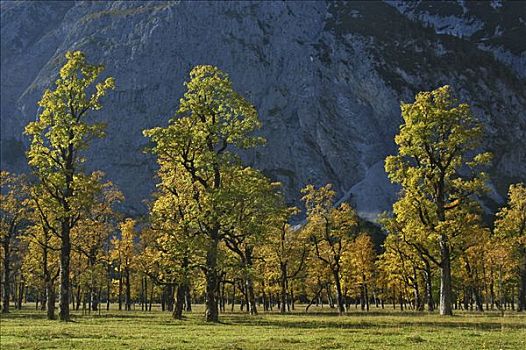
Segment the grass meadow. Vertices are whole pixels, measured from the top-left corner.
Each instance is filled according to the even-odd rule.
[[[373,309],[368,313],[357,311],[340,317],[327,308],[311,309],[307,315],[300,306],[296,312],[286,315],[275,313],[263,313],[257,316],[252,316],[239,312],[221,314],[221,324],[208,324],[203,321],[203,307],[199,305],[181,321],[173,320],[169,312],[161,312],[157,306],[151,312],[110,310],[88,315],[78,312],[73,312],[73,322],[46,321],[44,312],[34,310],[34,306],[27,305],[21,310],[12,310],[10,314],[1,316],[1,350],[40,349],[189,349],[193,350],[220,349],[317,349],[321,350],[336,349],[497,349],[526,349],[526,314],[511,312],[503,316],[496,312],[475,313],[458,311],[454,317],[441,317],[436,314],[405,312],[389,309]]]

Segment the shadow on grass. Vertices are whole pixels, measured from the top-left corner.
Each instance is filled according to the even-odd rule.
[[[381,311],[351,311],[345,313],[345,316],[358,316],[356,317],[365,316],[384,316],[409,317],[433,315],[427,312],[418,312],[414,311],[408,312],[401,312],[396,310],[392,311],[385,310]],[[308,313],[300,312],[289,313],[284,315],[291,316],[298,316],[302,317],[311,315],[314,316],[328,316],[341,317],[338,313],[334,311],[309,311]],[[277,315],[282,315],[278,313],[274,313]]]
[[[4,320],[11,319],[28,319],[41,320],[45,320],[47,319],[46,314],[45,312],[41,313],[29,313],[17,312],[15,313],[11,312],[6,314],[1,314],[1,315],[0,319]]]
[[[384,329],[389,328],[419,328],[423,327],[434,328],[467,329],[474,330],[486,330],[519,329],[525,329],[525,325],[520,322],[515,323],[485,322],[463,322],[453,318],[452,317],[451,322],[443,321],[437,321],[436,319],[424,320],[420,320],[413,322],[389,322],[381,321],[377,322],[360,320],[359,318],[350,319],[343,316],[340,321],[336,321],[336,316],[329,321],[325,320],[316,320],[310,319],[303,321],[297,321],[257,318],[230,318],[224,317],[222,324],[229,325],[258,326],[277,328],[291,328],[314,329],[324,328],[339,329],[376,329],[380,328]]]
[[[71,314],[71,320],[67,322],[76,322],[84,320],[95,319],[116,319],[145,320],[149,320],[153,322],[158,322],[157,315],[153,314],[143,314],[133,313],[129,314],[124,312],[122,313],[112,313],[104,314],[106,313],[98,314]],[[44,312],[18,312],[14,313],[10,313],[1,315],[0,319],[5,320],[13,319],[14,320],[18,319],[19,320],[27,319],[30,320],[47,320],[46,313]],[[59,321],[57,317],[52,321]]]

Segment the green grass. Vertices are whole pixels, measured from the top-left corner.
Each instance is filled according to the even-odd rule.
[[[46,320],[44,314],[27,306],[19,311],[15,310],[1,318],[1,349],[189,349],[195,350],[210,349],[406,349],[526,349],[526,316],[511,312],[503,317],[496,313],[459,313],[452,317],[441,317],[435,314],[405,312],[373,309],[370,313],[352,312],[343,317],[328,313],[328,309],[314,309],[312,313],[306,314],[299,312],[287,316],[274,313],[264,314],[254,317],[239,313],[222,314],[222,324],[208,324],[202,321],[202,307],[196,307],[196,312],[187,315],[184,321],[174,321],[169,313],[156,310],[151,312],[131,311],[103,311],[101,316],[74,314],[74,322],[66,323]]]

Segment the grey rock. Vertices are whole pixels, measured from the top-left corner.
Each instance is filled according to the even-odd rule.
[[[256,105],[263,123],[261,133],[269,140],[265,146],[241,154],[246,162],[261,169],[275,180],[282,181],[289,201],[298,204],[299,191],[306,183],[333,183],[340,196],[350,199],[364,218],[374,221],[378,213],[389,208],[396,197],[397,188],[390,184],[383,169],[383,159],[396,151],[393,139],[401,122],[399,102],[412,100],[416,92],[450,84],[463,99],[471,103],[477,116],[486,124],[488,134],[483,147],[496,153],[496,159],[490,171],[495,192],[489,200],[501,201],[509,183],[526,179],[526,92],[524,74],[524,43],[505,44],[478,40],[477,31],[495,25],[478,11],[464,16],[477,19],[465,34],[460,35],[464,18],[449,10],[428,20],[415,8],[405,8],[393,3],[367,2],[155,2],[1,2],[1,167],[14,171],[27,171],[23,154],[29,140],[23,135],[23,126],[38,116],[37,101],[55,79],[65,51],[79,49],[86,52],[90,61],[106,64],[106,74],[115,76],[117,88],[103,100],[104,108],[89,117],[107,122],[107,138],[94,142],[88,153],[89,169],[101,169],[127,196],[126,210],[133,215],[145,213],[144,201],[154,189],[155,160],[143,152],[148,141],[142,135],[142,129],[165,125],[175,111],[190,69],[197,64],[215,64],[230,75],[236,89]],[[440,18],[447,18],[455,30],[439,29]],[[516,21],[520,24],[520,12],[516,12]],[[510,5],[503,3],[500,12]]]

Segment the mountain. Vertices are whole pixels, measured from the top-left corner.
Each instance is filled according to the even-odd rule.
[[[502,201],[509,183],[526,179],[526,40],[526,2],[398,2],[159,2],[3,2],[1,6],[1,167],[13,171],[25,171],[24,151],[29,141],[23,134],[23,127],[38,115],[36,102],[56,78],[66,50],[84,50],[90,61],[106,64],[106,74],[115,76],[117,88],[103,100],[104,108],[91,117],[107,122],[107,137],[94,143],[88,154],[90,168],[103,170],[126,194],[129,214],[145,213],[144,201],[154,188],[155,161],[143,151],[148,142],[142,135],[142,129],[165,125],[176,109],[191,67],[200,64],[215,64],[230,75],[236,89],[256,105],[263,123],[262,133],[268,140],[266,146],[243,153],[243,159],[282,183],[291,202],[298,202],[300,188],[307,183],[333,183],[340,196],[351,199],[364,219],[374,220],[378,213],[389,208],[395,198],[396,188],[390,184],[383,169],[383,158],[395,151],[393,139],[401,122],[399,101],[411,102],[416,92],[450,84],[463,100],[470,103],[476,116],[485,123],[487,134],[483,148],[495,152],[495,158],[490,170],[494,190],[486,202],[490,210]]]

